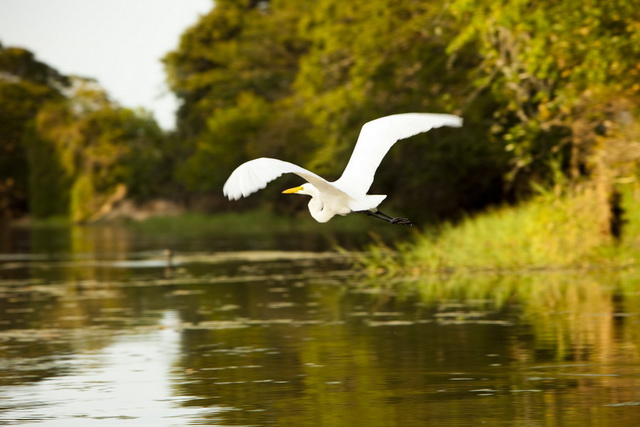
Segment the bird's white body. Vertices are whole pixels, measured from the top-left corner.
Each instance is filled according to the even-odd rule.
[[[370,195],[366,194],[372,184],[377,168],[390,148],[399,140],[443,126],[460,127],[463,119],[455,115],[419,113],[407,113],[382,117],[364,124],[350,159],[342,175],[338,180],[331,182],[297,165],[281,160],[269,158],[254,159],[239,166],[229,177],[223,188],[223,193],[231,200],[240,199],[266,187],[268,183],[285,173],[294,173],[306,180],[306,184],[285,191],[285,193],[305,194],[311,196],[309,211],[315,220],[322,223],[329,221],[334,215],[346,215],[352,212],[369,211],[374,212],[379,204],[385,199],[387,195]]]
[[[307,183],[299,187],[284,191],[299,194],[310,195],[311,199],[308,205],[310,213],[315,220],[322,223],[329,221],[334,215],[346,215],[352,212],[374,210],[386,197],[386,195],[363,195],[354,197],[346,192],[340,189],[338,181],[330,183],[333,187],[322,192],[312,184]]]

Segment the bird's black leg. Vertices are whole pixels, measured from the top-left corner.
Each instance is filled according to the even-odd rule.
[[[399,225],[412,226],[413,224],[406,218],[393,217],[378,210],[369,210],[365,211],[358,211],[358,212],[390,223]]]
[[[367,210],[365,211],[359,211],[355,212],[358,213],[373,217],[374,218],[385,221],[386,222],[391,222],[391,220],[384,217],[379,216],[374,214],[372,211]]]

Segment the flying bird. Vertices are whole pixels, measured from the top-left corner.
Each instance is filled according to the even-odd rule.
[[[422,113],[405,113],[382,117],[366,123],[362,128],[353,152],[347,165],[340,178],[331,182],[310,171],[292,163],[272,158],[260,158],[249,161],[241,165],[234,170],[224,185],[223,192],[230,200],[238,200],[266,187],[268,183],[286,173],[293,173],[308,181],[300,186],[284,190],[284,194],[298,194],[312,196],[308,206],[311,216],[320,223],[327,222],[336,215],[346,215],[353,212],[362,213],[398,225],[413,225],[408,219],[393,217],[383,213],[376,208],[388,196],[367,194],[373,182],[376,170],[389,149],[398,141],[443,126],[458,127],[462,126],[462,118],[454,115]]]

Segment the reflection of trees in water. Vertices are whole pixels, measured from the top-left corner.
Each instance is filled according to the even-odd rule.
[[[604,404],[636,401],[639,333],[636,314],[640,312],[640,296],[633,276],[546,273],[498,278],[481,275],[396,283],[363,281],[331,257],[316,260],[291,253],[289,260],[272,253],[238,259],[240,252],[226,253],[227,261],[214,254],[176,252],[173,271],[167,276],[163,262],[151,268],[134,264],[147,248],[124,229],[92,227],[62,232],[32,231],[31,242],[36,257],[17,270],[24,277],[0,284],[0,356],[6,361],[2,385],[17,385],[65,373],[64,357],[111,346],[115,337],[142,330],[175,329],[180,338],[180,353],[170,373],[175,395],[185,396],[184,407],[224,406],[242,409],[217,414],[216,424],[267,425],[397,425],[399,421],[460,423],[499,420],[560,425],[567,420],[585,421],[587,406],[600,415]],[[172,325],[162,325],[161,316],[168,308],[178,314]],[[153,254],[166,262],[165,244]]]
[[[141,313],[148,307],[158,307],[158,304],[137,302],[136,293],[125,285],[136,275],[135,271],[101,264],[104,260],[125,260],[132,251],[132,240],[125,228],[113,227],[76,227],[41,227],[13,229],[12,240],[2,247],[4,252],[16,258],[11,267],[3,271],[0,286],[0,353],[7,375],[1,375],[6,385],[37,381],[65,373],[68,369],[63,359],[67,355],[102,349],[112,343],[117,331],[125,330],[135,322],[140,322]],[[155,323],[153,318],[146,323]]]
[[[616,355],[611,352],[619,346],[620,336],[633,336],[633,313],[640,312],[640,306],[633,284],[635,278],[631,275],[619,275],[615,273],[594,275],[579,273],[557,273],[548,272],[523,276],[516,275],[499,278],[493,277],[472,276],[440,281],[426,281],[416,285],[423,300],[431,303],[448,299],[482,301],[499,309],[511,305],[517,307],[519,319],[531,329],[531,334],[535,341],[535,348],[559,360],[593,360],[604,361]]]
[[[220,300],[207,315],[219,323],[205,323],[183,333],[184,356],[179,366],[190,371],[190,381],[179,386],[181,394],[213,397],[215,402],[255,411],[230,412],[224,421],[259,425],[270,422],[286,425],[344,425],[396,425],[398,419],[447,420],[512,420],[560,425],[567,420],[566,407],[585,408],[613,402],[634,401],[637,380],[625,365],[637,364],[636,340],[620,340],[635,329],[631,318],[619,315],[630,307],[622,281],[567,274],[544,274],[524,277],[490,278],[479,277],[388,286],[362,286],[351,280],[340,285],[302,280],[296,288],[284,283],[249,283],[240,287],[220,286],[214,293],[230,295],[235,304]],[[493,402],[478,403],[478,394],[492,396]],[[578,411],[570,419],[586,421]],[[289,304],[273,305],[273,301],[285,301]],[[214,295],[212,290],[197,298]]]

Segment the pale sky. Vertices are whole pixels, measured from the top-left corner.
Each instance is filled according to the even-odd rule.
[[[153,112],[160,125],[165,129],[174,127],[177,101],[169,91],[165,82],[165,74],[160,60],[165,54],[178,46],[180,35],[213,7],[213,0],[0,0],[0,41],[6,47],[23,47],[33,52],[38,59],[64,74],[95,78],[107,91],[113,100],[124,106],[132,108],[142,107]]]

